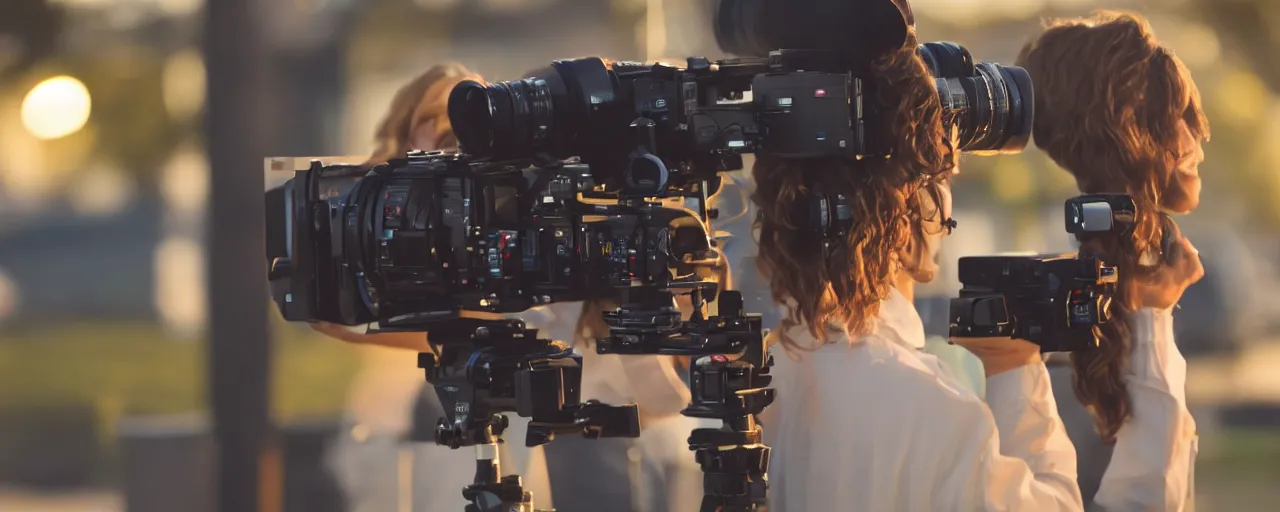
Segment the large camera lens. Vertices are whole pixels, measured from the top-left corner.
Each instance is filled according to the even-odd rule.
[[[1022,151],[1029,141],[1034,112],[1032,83],[1025,69],[1018,67],[1008,67],[989,62],[974,62],[970,53],[958,44],[944,43],[924,43],[918,51],[934,75],[945,115],[959,130],[959,147],[962,151],[988,153],[1014,153]]]
[[[539,78],[526,78],[519,80],[485,85],[472,81],[460,83],[451,94],[449,102],[449,115],[460,143],[468,153],[487,156],[522,156],[539,151],[550,143],[553,109],[551,89],[547,80]]]
[[[557,158],[589,155],[604,148],[599,144],[623,139],[616,133],[626,126],[610,112],[619,104],[613,74],[604,61],[597,57],[557,62],[528,78],[485,85],[472,81],[462,82],[452,91],[449,101],[449,116],[463,151],[471,155],[504,159],[521,158],[544,154]]]

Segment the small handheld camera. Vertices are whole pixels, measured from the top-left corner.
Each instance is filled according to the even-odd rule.
[[[1117,268],[1092,255],[1061,255],[1015,256],[983,256],[960,258],[959,271],[962,288],[958,297],[950,301],[950,337],[1010,337],[1030,341],[1040,346],[1042,352],[1067,352],[1095,347],[1099,342],[1099,326],[1110,320],[1110,306],[1118,278]],[[1136,210],[1133,199],[1129,195],[1084,195],[1067,200],[1064,206],[1066,231],[1076,235],[1129,232],[1133,229]]]

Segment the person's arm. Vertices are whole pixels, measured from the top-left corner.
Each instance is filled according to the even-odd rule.
[[[426,334],[421,332],[397,332],[372,334],[354,331],[344,326],[325,322],[315,322],[310,324],[312,329],[327,336],[344,342],[362,345],[372,345],[393,348],[406,349],[421,352],[426,352],[431,350]],[[366,329],[363,325],[358,329]]]
[[[978,411],[953,415],[968,420],[968,425],[958,425],[972,440],[956,459],[969,460],[971,476],[954,479],[947,486],[948,494],[956,496],[957,509],[997,511],[1020,510],[1051,511],[1082,511],[1083,502],[1077,479],[1075,449],[1059,416],[1048,372],[1041,358],[1038,346],[1025,341],[1006,338],[952,338],[954,342],[973,352],[982,361],[986,379],[986,403],[976,400],[969,407]]]
[[[411,350],[419,352],[427,352],[432,351],[425,332],[382,332],[376,333],[360,332],[360,330],[366,330],[368,326],[358,326],[348,327],[327,322],[311,322],[312,329],[329,337],[349,343],[364,345],[370,345]],[[485,312],[464,311],[459,314],[459,318],[469,318],[489,320],[503,320],[503,315]]]
[[[1125,375],[1128,392],[1132,407],[1132,416],[1118,431],[1111,461],[1103,477],[1094,502],[1106,511],[1150,510],[1173,511],[1183,510],[1193,491],[1189,483],[1195,455],[1196,425],[1186,406],[1186,362],[1174,342],[1171,311],[1146,308],[1134,313],[1130,319],[1132,350],[1130,365]]]
[[[1043,364],[1029,364],[989,376],[986,381],[988,417],[994,429],[983,444],[983,452],[979,453],[980,469],[978,485],[969,486],[971,509],[993,511],[1031,510],[1042,511],[1083,511],[1083,502],[1076,478],[1076,453],[1058,414],[1047,370]]]
[[[677,372],[673,356],[654,356],[621,356],[620,360],[641,415],[647,419],[658,418],[679,414],[689,403],[691,399],[690,391]]]

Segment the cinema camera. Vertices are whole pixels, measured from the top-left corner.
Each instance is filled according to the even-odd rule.
[[[719,252],[706,233],[707,198],[719,188],[721,171],[740,169],[747,152],[802,158],[829,155],[884,156],[888,134],[881,133],[867,64],[852,52],[799,49],[717,61],[693,57],[683,66],[612,62],[597,57],[558,61],[530,78],[490,84],[463,82],[450,95],[449,114],[463,154],[417,152],[372,168],[315,162],[268,196],[272,242],[268,256],[273,297],[286,319],[356,325],[375,322],[379,331],[424,331],[437,349],[419,360],[446,408],[435,441],[453,447],[478,446],[476,483],[464,492],[475,510],[529,510],[532,506],[517,477],[500,477],[495,452],[509,411],[531,418],[526,444],[547,443],[555,433],[574,432],[590,437],[638,436],[635,405],[615,406],[580,401],[581,360],[563,343],[540,339],[520,322],[462,318],[463,310],[509,314],[552,302],[610,298],[622,306],[604,314],[611,333],[596,344],[599,353],[692,355],[690,417],[722,419],[723,428],[695,430],[688,441],[704,471],[704,511],[761,510],[766,502],[768,455],[756,417],[774,399],[760,316],[744,313],[739,292],[724,291],[696,271],[716,264]],[[1032,92],[1025,70],[974,61],[961,46],[932,42],[919,49],[937,76],[943,104],[961,134],[962,150],[1016,152],[1025,146],[1031,126]],[[814,197],[820,231],[850,210],[835,198]],[[673,305],[675,295],[689,295],[696,311],[686,320]],[[660,199],[676,197],[695,202],[694,212],[664,207]],[[700,308],[714,299],[717,313],[703,316]]]
[[[1082,253],[1064,255],[967,257],[959,259],[959,276],[962,287],[958,297],[950,302],[950,336],[955,337],[1011,337],[1032,342],[1040,346],[1042,352],[1068,352],[1096,347],[1100,338],[1099,328],[1110,319],[1110,306],[1118,278],[1117,269],[1092,255]],[[1068,200],[1065,204],[1066,231],[1079,237],[1103,233],[1125,234],[1133,228],[1136,209],[1132,198],[1125,195],[1085,195]]]
[[[417,152],[372,168],[315,162],[268,196],[272,243],[268,243],[273,297],[286,319],[354,325],[375,322],[379,331],[426,332],[436,350],[419,357],[449,416],[437,426],[436,443],[453,447],[477,446],[477,483],[463,492],[478,510],[532,507],[517,477],[499,478],[496,446],[507,425],[504,411],[531,418],[526,445],[548,443],[556,433],[580,433],[589,438],[639,435],[635,405],[614,407],[580,399],[581,358],[562,342],[541,339],[519,321],[465,318],[463,311],[510,313],[553,302],[620,298],[624,308],[607,313],[620,351],[635,352],[638,344],[665,353],[729,355],[743,353],[764,366],[760,317],[743,315],[738,292],[719,292],[716,282],[700,278],[698,269],[719,261],[701,219],[645,197],[607,202],[586,199],[600,194],[585,166],[569,162],[483,161],[456,154]],[[738,396],[696,386],[697,405],[705,415],[730,411]],[[733,378],[748,361],[712,358],[696,364],[701,379]],[[718,315],[683,320],[673,301],[675,293],[689,294],[698,307],[718,296]]]

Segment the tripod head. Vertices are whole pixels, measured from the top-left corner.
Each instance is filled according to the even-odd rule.
[[[537,330],[529,329],[519,320],[456,319],[429,329],[429,340],[439,348],[439,353],[428,352],[419,354],[419,365],[435,388],[446,412],[436,429],[435,442],[453,448],[490,443],[507,428],[507,420],[499,413],[512,412],[531,419],[525,445],[536,446],[551,441],[556,433],[578,433],[588,438],[611,437],[636,437],[640,434],[636,405],[611,406],[592,401],[580,404],[581,359],[566,343],[537,338]]]
[[[693,402],[682,412],[685,416],[723,420],[721,429],[694,429],[689,439],[690,450],[694,451],[704,474],[703,512],[759,511],[766,503],[767,477],[770,449],[763,444],[762,430],[755,419],[775,398],[774,390],[767,387],[771,382],[769,370],[773,362],[765,347],[761,316],[744,314],[741,292],[723,291],[719,293],[717,314],[709,317],[702,316],[703,288],[694,288],[691,293],[695,311],[689,320],[683,322],[669,292],[654,288],[637,287],[628,290],[628,302],[616,310],[603,314],[610,329],[609,337],[598,342],[598,353],[700,355],[690,366],[690,388]]]
[[[432,327],[428,332],[429,339],[439,351],[419,354],[419,365],[435,388],[447,415],[438,422],[434,438],[437,444],[455,449],[465,446],[476,447],[476,470],[474,483],[463,490],[463,496],[470,502],[466,512],[529,512],[533,510],[531,493],[523,490],[520,477],[515,475],[502,476],[497,449],[510,422],[503,412],[513,412],[531,419],[526,435],[526,446],[537,446],[551,441],[557,433],[576,433],[588,438],[640,436],[636,405],[611,406],[592,401],[580,404],[581,359],[566,343],[537,338],[537,332],[518,320],[455,319]]]

